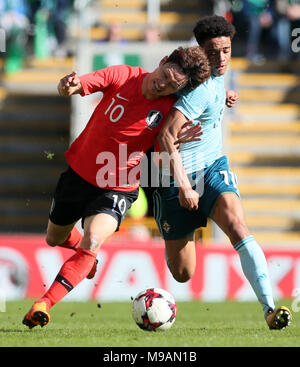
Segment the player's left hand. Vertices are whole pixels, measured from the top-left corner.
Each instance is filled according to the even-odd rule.
[[[178,145],[182,143],[185,143],[203,140],[199,137],[203,134],[201,123],[196,123],[198,124],[193,125],[193,121],[186,121],[188,122],[184,123],[177,135],[177,139],[174,143],[174,145]]]
[[[231,108],[232,107],[234,106],[239,99],[239,97],[237,93],[235,91],[231,90],[227,90],[226,93],[226,103],[227,107]]]
[[[198,208],[199,196],[198,192],[194,190],[191,188],[186,188],[180,187],[179,190],[179,202],[181,206],[191,211],[192,210],[197,210]]]

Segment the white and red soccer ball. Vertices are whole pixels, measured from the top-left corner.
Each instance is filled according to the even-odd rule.
[[[177,312],[177,306],[174,297],[170,293],[163,289],[157,288],[150,288],[141,292],[134,298],[132,308],[132,315],[134,320],[139,327],[144,330],[151,331],[157,331],[166,330],[170,328],[174,323],[176,318]]]

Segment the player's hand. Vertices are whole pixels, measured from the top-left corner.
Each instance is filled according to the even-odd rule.
[[[300,5],[298,4],[294,4],[289,6],[286,12],[286,15],[290,21],[295,21],[300,18]]]
[[[82,90],[80,79],[75,71],[71,72],[73,73],[67,75],[61,79],[58,85],[58,91],[61,96],[70,96],[76,93],[78,93]]]
[[[179,191],[179,202],[181,206],[189,210],[197,210],[198,208],[199,196],[198,192],[194,190],[191,188],[180,188]]]
[[[232,107],[234,106],[239,99],[239,97],[237,93],[235,91],[231,90],[227,90],[226,93],[226,103],[227,107],[231,108]]]
[[[202,127],[200,123],[193,125],[193,121],[187,121],[182,127],[178,133],[177,135],[177,139],[174,143],[174,145],[178,145],[182,143],[186,143],[195,141],[199,141],[201,140],[200,136],[203,134]]]

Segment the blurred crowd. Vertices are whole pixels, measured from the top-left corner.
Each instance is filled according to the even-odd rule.
[[[73,7],[73,0],[0,0],[0,28],[5,30],[6,42],[6,50],[5,55],[7,71],[13,71],[19,68],[26,53],[31,52],[35,57],[58,56],[65,56],[67,51],[65,46],[67,31],[67,26],[68,18]]]
[[[232,22],[236,27],[238,32],[236,37],[244,46],[241,56],[245,56],[254,63],[262,63],[268,58],[273,60],[286,61],[300,58],[300,53],[293,51],[291,46],[293,41],[292,30],[299,29],[298,35],[300,36],[300,0],[215,0],[213,3],[213,11],[215,14],[222,15]]]
[[[237,32],[234,42],[238,44],[233,48],[234,56],[245,57],[250,61],[256,64],[264,63],[268,59],[282,61],[289,61],[293,59],[300,59],[300,52],[292,49],[292,43],[295,38],[300,35],[300,0],[209,0],[205,2],[199,0],[199,12],[205,15],[217,14],[223,16],[235,25]],[[148,43],[157,43],[165,38],[158,26],[153,26],[149,25],[145,32],[144,41]],[[126,43],[126,40],[122,39],[122,27],[118,24],[111,24],[109,28],[107,41],[111,42]],[[296,36],[292,36],[292,31],[297,29],[299,31],[295,32]],[[296,49],[300,49],[300,40],[298,41]],[[191,43],[195,43],[195,40],[192,36]]]
[[[300,0],[212,0],[199,3],[199,8],[203,15],[217,14],[223,16],[237,27],[237,34],[234,42],[238,42],[238,47],[234,47],[235,56],[246,57],[254,63],[262,63],[268,58],[275,60],[286,61],[293,59],[300,58],[300,53],[292,50],[291,45],[294,37],[300,36]],[[1,53],[0,57],[5,57],[5,70],[9,72],[20,69],[25,54],[30,54],[38,58],[42,58],[51,56],[62,57],[67,56],[68,50],[67,34],[69,18],[78,0],[0,0],[0,28],[5,30],[6,44],[6,53]],[[148,43],[154,43],[162,40],[159,28],[150,25],[145,31],[144,40]],[[108,31],[109,36],[106,41],[115,42],[120,42],[120,25],[112,24]],[[292,36],[292,31],[299,29],[295,32],[296,36]]]

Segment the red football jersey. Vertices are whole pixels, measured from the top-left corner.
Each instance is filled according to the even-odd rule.
[[[142,94],[142,82],[148,72],[139,67],[132,67],[125,65],[120,65],[106,68],[81,76],[80,80],[83,88],[82,96],[101,91],[103,91],[103,97],[95,109],[86,127],[66,152],[66,159],[73,170],[84,179],[94,185],[102,188],[123,191],[132,191],[138,188],[140,180],[140,160],[151,147],[176,99],[174,95],[151,100],[145,98]]]

